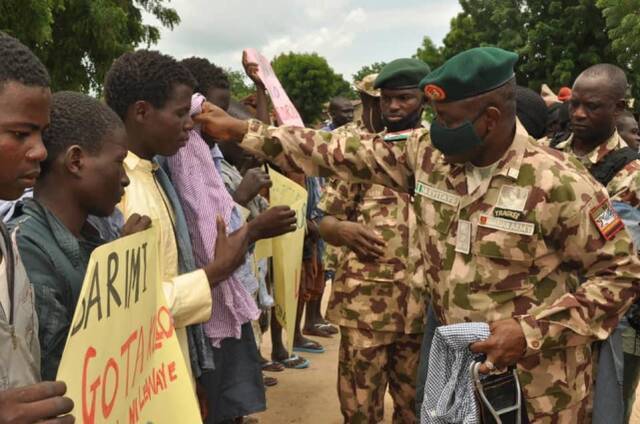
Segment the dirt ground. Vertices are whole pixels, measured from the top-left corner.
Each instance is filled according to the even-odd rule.
[[[300,354],[311,362],[310,368],[302,370],[287,370],[275,373],[267,373],[267,375],[275,377],[279,380],[279,385],[267,388],[267,411],[257,415],[261,424],[338,424],[343,422],[336,390],[339,339],[339,335],[335,335],[331,338],[311,338],[322,344],[325,349],[324,354],[310,354],[306,353]],[[263,345],[261,349],[263,357],[270,359],[271,349],[270,336],[267,332],[263,338]],[[392,402],[388,393],[385,405],[385,418],[384,423],[391,423]],[[325,308],[330,287],[325,290],[325,298],[323,303]]]
[[[287,370],[277,373],[268,373],[267,375],[275,377],[279,380],[279,385],[267,389],[267,411],[256,416],[261,424],[339,424],[343,422],[340,411],[336,388],[339,336],[335,335],[332,339],[318,338],[313,338],[325,347],[325,354],[302,354],[311,361],[311,366],[304,370]],[[640,424],[640,390],[638,390],[637,399],[630,422],[632,424]],[[263,338],[262,353],[265,358],[270,358],[271,350],[270,336],[267,332]],[[391,423],[392,405],[391,397],[387,394],[385,405],[385,419],[383,423]],[[326,298],[330,288],[326,287],[324,303],[326,308]]]

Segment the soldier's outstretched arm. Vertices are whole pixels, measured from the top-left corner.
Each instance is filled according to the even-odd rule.
[[[241,147],[255,155],[272,162],[285,171],[303,172],[307,175],[326,176],[333,176],[352,182],[370,182],[388,186],[401,191],[410,191],[419,145],[417,135],[414,141],[395,145],[384,142],[381,137],[358,131],[338,134],[333,134],[329,132],[288,126],[276,127],[268,126],[256,120],[242,121],[231,117],[215,106],[206,103],[203,107],[204,113],[193,119],[202,126],[203,131],[221,142],[240,142]]]
[[[618,322],[640,293],[640,262],[635,252],[629,235],[610,205],[608,196],[604,190],[589,184],[590,189],[584,190],[585,185],[576,183],[569,189],[575,196],[568,196],[566,202],[560,202],[555,212],[549,212],[547,217],[549,224],[545,229],[545,242],[557,245],[559,258],[583,281],[574,288],[571,281],[546,281],[551,289],[567,291],[550,306],[518,317],[527,341],[527,353],[533,353],[543,349],[560,348],[579,345],[606,339],[615,328]]]

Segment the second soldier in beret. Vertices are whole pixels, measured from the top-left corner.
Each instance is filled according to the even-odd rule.
[[[426,287],[416,232],[416,217],[413,211],[409,194],[375,184],[353,184],[347,181],[330,179],[318,207],[326,214],[320,224],[320,233],[325,240],[334,245],[343,247],[340,252],[327,313],[329,320],[340,326],[341,338],[339,353],[338,393],[345,422],[381,422],[384,417],[384,397],[388,386],[394,402],[394,422],[416,423],[416,394],[415,381],[425,317]],[[420,127],[425,98],[418,84],[429,73],[429,67],[417,59],[398,59],[385,66],[373,82],[373,87],[362,87],[372,94],[379,94],[382,120],[388,129],[379,133],[388,143],[403,145],[414,130]],[[348,134],[352,130],[339,128],[336,132]]]

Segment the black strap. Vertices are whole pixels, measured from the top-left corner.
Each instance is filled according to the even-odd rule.
[[[8,313],[9,324],[13,325],[14,296],[15,278],[15,268],[13,246],[7,229],[0,220],[0,234],[4,242],[5,248],[5,262],[8,291],[10,304]]]
[[[555,148],[557,148],[557,145],[569,139],[572,134],[573,133],[569,130],[565,130],[563,131],[559,131],[554,134],[551,138],[550,143],[550,147]]]
[[[590,171],[593,177],[606,187],[613,177],[628,164],[633,161],[640,158],[640,156],[637,151],[629,147],[624,147],[624,148],[613,151],[605,156],[605,158],[590,168]]]

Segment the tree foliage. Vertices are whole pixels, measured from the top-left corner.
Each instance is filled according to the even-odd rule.
[[[0,29],[16,37],[31,48],[41,58],[51,74],[53,88],[57,90],[61,89],[99,92],[105,75],[113,60],[123,53],[140,45],[150,46],[159,40],[160,32],[157,27],[143,23],[142,15],[143,11],[157,18],[161,25],[172,28],[180,22],[179,16],[175,10],[165,6],[165,0],[1,0],[0,5]]]
[[[421,60],[427,64],[432,70],[438,67],[443,64],[444,60],[442,55],[442,51],[436,46],[430,37],[426,36],[423,39],[422,45],[418,48],[416,53],[413,57]]]
[[[370,74],[379,73],[382,68],[386,66],[386,62],[375,62],[371,64],[364,66],[353,75],[353,83],[360,81],[365,77]]]
[[[340,75],[335,73],[324,58],[315,53],[291,53],[278,55],[272,62],[272,66],[283,87],[301,115],[304,122],[309,125],[318,120],[322,114],[322,105],[334,96],[345,96],[353,99],[353,90],[347,81]]]
[[[244,72],[227,68],[225,71],[229,79],[231,93],[232,97],[238,100],[242,99],[254,93],[255,89]]]
[[[629,46],[640,43],[638,36],[639,26],[637,20],[625,17],[633,7],[630,3],[635,3],[635,16],[637,17],[639,0],[599,0],[600,8],[607,5],[616,7],[610,7],[610,28],[620,28],[621,23],[626,19],[627,28],[617,32],[611,29],[608,36],[621,35],[628,36],[627,40],[620,43],[618,57],[614,53],[611,42],[607,36],[605,20],[595,0],[460,0],[463,11],[452,19],[449,33],[445,37],[440,52],[443,58],[447,59],[460,52],[474,47],[492,45],[517,52],[520,56],[516,70],[518,83],[536,90],[545,82],[555,89],[566,85],[570,86],[581,71],[594,64],[602,62],[617,63],[632,63],[621,59]],[[635,35],[630,35],[633,28]]]
[[[632,85],[632,93],[636,100],[636,107],[640,108],[640,68],[640,0],[598,0],[597,4],[602,10],[611,43],[611,48],[612,52],[616,57],[618,63],[627,71],[627,75]]]

